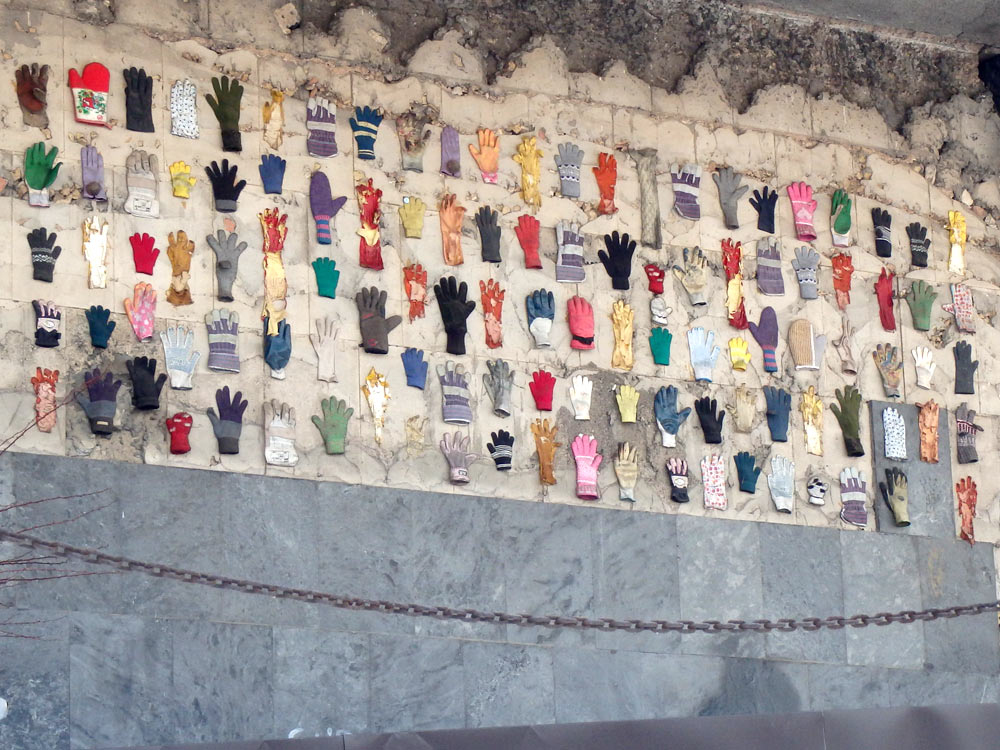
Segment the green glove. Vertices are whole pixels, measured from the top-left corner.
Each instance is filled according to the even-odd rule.
[[[215,95],[206,94],[206,98],[219,123],[222,137],[223,150],[227,152],[241,152],[241,136],[239,128],[240,106],[244,90],[242,85],[237,81],[226,76],[212,78],[212,83]]]
[[[649,342],[655,364],[669,365],[670,361],[670,348],[672,339],[672,335],[668,329],[660,327],[653,327],[649,338]]]
[[[319,431],[324,441],[326,453],[330,455],[345,454],[345,441],[349,420],[353,413],[353,408],[347,407],[346,402],[335,398],[329,398],[321,401],[322,419],[316,415],[312,416],[312,421]]]
[[[323,257],[313,261],[312,266],[315,272],[319,296],[331,298],[336,298],[336,291],[339,281],[340,271],[336,269],[336,262],[329,258]]]
[[[848,457],[860,457],[865,455],[860,438],[860,413],[862,398],[857,388],[853,386],[846,386],[843,391],[839,389],[834,392],[840,405],[831,404],[830,408],[839,422],[843,435]]]
[[[851,212],[852,200],[846,191],[839,189],[834,192],[832,199],[831,214],[833,221],[832,227],[833,243],[835,247],[848,247],[850,243],[849,237],[851,226]]]
[[[49,203],[48,189],[56,179],[61,163],[53,165],[58,153],[57,147],[53,147],[46,153],[44,142],[38,142],[27,149],[24,159],[24,177],[29,189],[29,206],[47,207]]]
[[[914,281],[905,297],[912,316],[914,329],[927,332],[930,328],[930,319],[933,303],[937,296],[932,285],[922,281]]]

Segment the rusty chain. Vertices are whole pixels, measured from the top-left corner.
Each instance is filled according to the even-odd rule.
[[[573,616],[515,614],[412,604],[345,596],[205,574],[165,565],[155,564],[39,538],[27,534],[0,529],[0,537],[26,548],[42,551],[58,557],[114,568],[124,572],[137,572],[153,577],[304,602],[318,602],[339,608],[468,622],[556,628],[577,628],[609,631],[646,632],[716,633],[739,631],[812,631],[841,629],[848,626],[858,628],[874,624],[879,626],[959,617],[1000,611],[1000,601],[978,604],[870,615],[791,618],[745,621],[740,620],[716,621],[621,620]]]

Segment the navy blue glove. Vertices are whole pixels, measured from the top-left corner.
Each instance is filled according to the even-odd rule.
[[[755,460],[753,456],[747,452],[739,452],[734,457],[734,461],[737,471],[740,491],[751,494],[755,494],[757,480],[762,469],[755,466]]]
[[[425,387],[428,364],[423,358],[424,351],[414,348],[407,348],[401,355],[407,381],[407,385],[423,390]]]
[[[262,181],[265,194],[282,194],[283,177],[286,165],[286,161],[278,156],[271,154],[266,154],[261,156],[261,163],[259,166],[259,171]]]
[[[107,348],[110,337],[117,323],[109,320],[111,311],[101,306],[91,306],[85,313],[88,322],[90,335],[93,346],[99,348]]]
[[[674,386],[660,387],[654,399],[654,415],[661,434],[661,442],[664,447],[676,447],[676,436],[681,426],[692,412],[690,407],[678,412],[677,405],[678,390]]]
[[[763,388],[766,401],[766,417],[773,442],[787,442],[787,435],[791,405],[791,396],[784,390],[768,386]]]
[[[284,321],[278,322],[278,334],[267,336],[269,318],[264,320],[264,358],[271,371],[271,377],[278,379],[285,379],[285,374],[284,370],[290,359],[292,343],[290,325]]]
[[[529,323],[529,331],[534,338],[536,347],[541,348],[551,346],[550,336],[555,314],[555,307],[554,296],[552,292],[544,289],[540,289],[526,295],[526,305]]]

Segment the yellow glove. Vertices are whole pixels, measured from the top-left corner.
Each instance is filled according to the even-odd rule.
[[[283,139],[283,102],[284,94],[277,90],[270,90],[271,101],[263,104],[262,111],[264,127],[263,138],[272,149],[277,150],[281,146]]]
[[[634,364],[634,356],[632,346],[634,312],[630,306],[623,301],[619,300],[614,303],[611,317],[612,321],[615,340],[615,345],[612,356],[611,366],[618,369],[631,370]]]
[[[639,469],[637,448],[630,447],[629,443],[625,442],[619,445],[618,455],[614,462],[614,468],[619,484],[620,500],[635,503],[634,490],[638,480]]]
[[[411,196],[403,197],[403,203],[398,210],[400,218],[403,224],[405,237],[410,238],[421,238],[425,212],[425,205],[421,199]]]
[[[521,165],[521,197],[532,209],[533,214],[541,206],[541,197],[539,189],[540,177],[540,162],[543,152],[536,147],[537,138],[533,136],[524,136],[517,149],[517,153],[513,157],[514,161]]]
[[[951,247],[949,258],[949,273],[964,274],[966,269],[964,256],[967,237],[966,219],[960,211],[949,211],[947,227],[949,231],[949,239]]]
[[[746,385],[741,384],[737,389],[735,395],[735,403],[728,406],[730,412],[733,416],[734,423],[737,431],[747,433],[751,431],[756,410],[756,399],[755,394],[748,389]]]
[[[746,371],[750,361],[750,355],[747,341],[741,337],[734,337],[729,340],[729,346],[732,368],[737,371]]]
[[[803,416],[805,429],[807,452],[819,456],[823,455],[822,442],[823,410],[824,404],[816,394],[815,386],[809,386],[808,390],[802,397],[800,404],[800,410]]]
[[[738,309],[743,299],[742,284],[742,278],[741,274],[736,274],[729,281],[727,285],[727,298],[726,303],[728,315],[731,318]]]
[[[639,392],[632,386],[625,385],[618,387],[616,397],[622,423],[635,423],[637,416],[637,406],[639,398]]]
[[[173,193],[175,197],[186,199],[190,198],[190,188],[196,184],[196,179],[190,176],[191,168],[183,161],[179,161],[171,164],[169,168]]]

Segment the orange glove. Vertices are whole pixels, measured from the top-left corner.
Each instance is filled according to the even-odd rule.
[[[854,269],[851,256],[845,253],[838,253],[832,257],[833,275],[833,282],[839,308],[843,310],[850,302],[850,293],[853,271]]]
[[[404,267],[404,287],[409,303],[409,318],[411,322],[416,318],[424,318],[427,277],[427,273],[420,264],[412,264]]]
[[[617,163],[613,154],[600,153],[598,157],[598,166],[592,169],[598,185],[600,196],[598,207],[598,213],[604,215],[612,215],[618,210],[614,203],[617,174]]]
[[[439,208],[439,214],[444,260],[447,265],[461,265],[464,260],[461,245],[461,230],[462,220],[466,209],[457,203],[457,195],[447,194],[442,198]]]
[[[481,300],[485,321],[485,334],[487,347],[493,349],[502,347],[502,330],[501,326],[502,308],[505,292],[498,283],[491,279],[487,282],[480,281]]]

